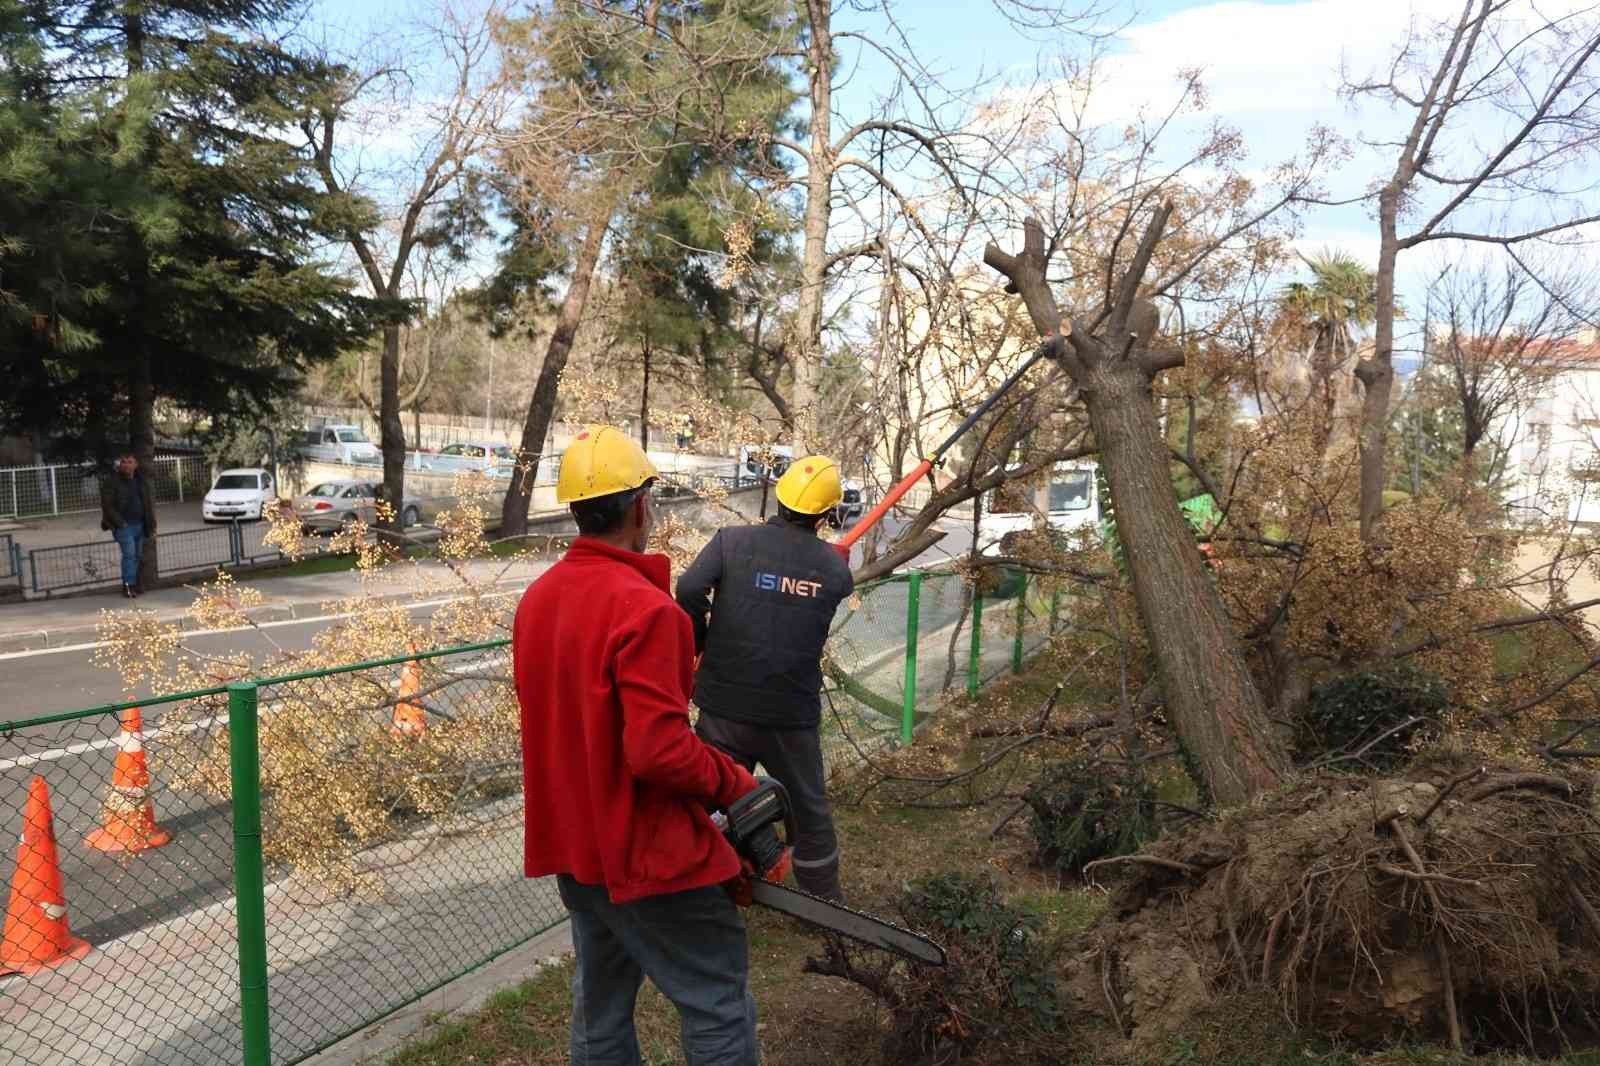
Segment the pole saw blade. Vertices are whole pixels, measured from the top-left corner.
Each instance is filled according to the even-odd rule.
[[[815,926],[920,963],[942,967],[947,963],[943,948],[929,939],[888,922],[798,890],[759,879],[752,880],[753,901]]]

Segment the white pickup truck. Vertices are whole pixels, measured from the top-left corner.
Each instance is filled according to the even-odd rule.
[[[359,464],[377,464],[380,460],[380,451],[358,426],[347,424],[325,424],[319,428],[304,431],[298,451],[307,458],[350,465]]]

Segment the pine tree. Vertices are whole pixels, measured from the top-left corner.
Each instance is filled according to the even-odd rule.
[[[57,146],[59,170],[33,184],[31,195],[78,207],[61,219],[39,219],[26,244],[57,291],[36,291],[31,303],[56,298],[21,370],[29,406],[62,414],[54,429],[101,456],[112,449],[109,426],[125,426],[128,448],[145,464],[153,458],[157,401],[208,414],[216,422],[259,420],[296,388],[309,363],[331,357],[362,325],[364,305],[317,249],[331,232],[331,199],[310,182],[308,154],[288,137],[297,117],[337,71],[272,39],[303,7],[297,0],[94,0],[18,3],[6,5],[3,67],[25,80],[29,95],[0,101],[0,129],[40,124],[30,107],[73,135]],[[147,551],[145,580],[153,578],[157,560]]]

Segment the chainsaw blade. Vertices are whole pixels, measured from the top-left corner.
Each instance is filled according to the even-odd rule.
[[[753,901],[808,923],[917,962],[938,966],[947,964],[943,948],[927,938],[883,920],[806,893],[757,878],[752,880]]]

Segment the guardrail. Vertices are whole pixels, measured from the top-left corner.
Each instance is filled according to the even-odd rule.
[[[270,528],[266,523],[232,523],[155,535],[159,577],[226,566],[247,565],[281,558],[281,554],[262,540]],[[19,580],[33,596],[120,582],[120,550],[115,542],[109,539],[31,549],[14,548],[12,553],[19,571]]]

